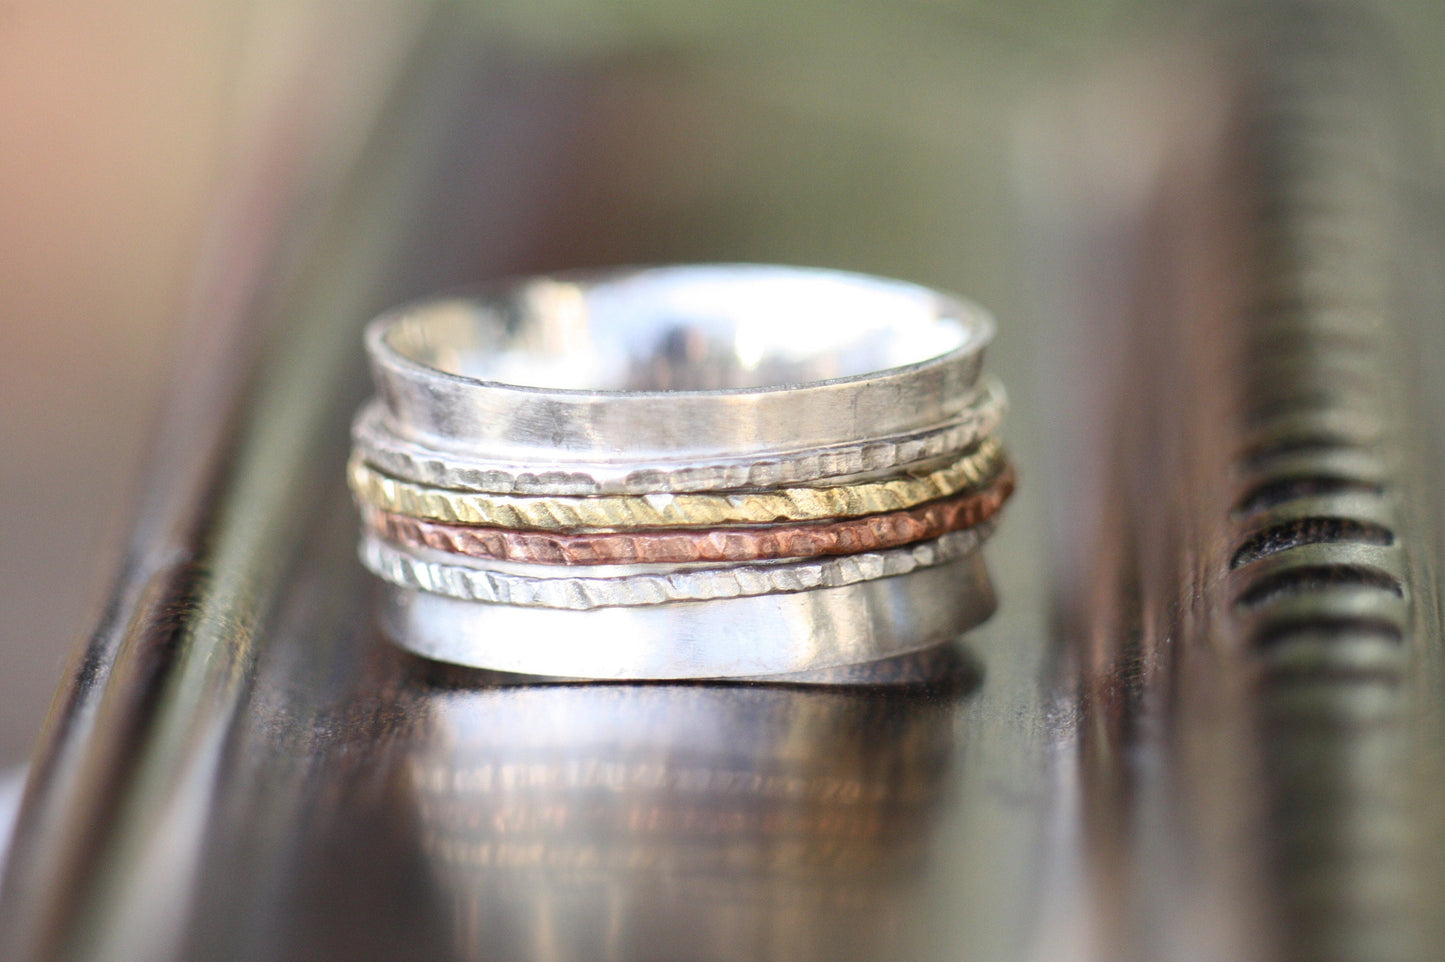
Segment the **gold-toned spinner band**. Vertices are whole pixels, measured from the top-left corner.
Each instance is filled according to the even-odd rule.
[[[523,529],[616,531],[640,528],[712,527],[733,524],[764,524],[857,517],[901,510],[982,487],[999,475],[1006,463],[1000,443],[989,438],[952,463],[928,473],[842,485],[786,487],[757,492],[660,494],[633,496],[567,497],[497,495],[433,488],[391,477],[354,457],[348,471],[352,491],[361,502],[391,513],[453,523]]]

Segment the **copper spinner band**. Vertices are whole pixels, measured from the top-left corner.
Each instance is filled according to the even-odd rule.
[[[986,488],[929,502],[913,508],[835,521],[698,529],[675,529],[569,533],[459,525],[410,517],[372,508],[364,509],[369,526],[387,540],[403,546],[422,547],[475,558],[557,565],[719,562],[736,562],[841,555],[897,547],[977,525],[992,518],[1015,489],[1012,467],[1005,466]]]

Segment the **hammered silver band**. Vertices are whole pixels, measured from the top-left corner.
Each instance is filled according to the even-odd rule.
[[[584,610],[607,607],[631,607],[686,601],[701,601],[837,587],[899,575],[960,558],[976,550],[992,531],[990,525],[981,525],[932,540],[885,551],[855,553],[815,560],[710,566],[596,566],[596,574],[541,576],[541,566],[494,563],[458,564],[439,560],[434,552],[398,549],[375,537],[364,538],[360,557],[370,570],[393,584],[472,601],[521,606]]]
[[[1006,409],[1006,394],[996,380],[984,376],[963,410],[944,423],[912,433],[803,450],[685,462],[525,462],[488,460],[465,448],[452,451],[406,438],[391,423],[386,407],[377,401],[364,406],[353,428],[354,447],[363,460],[392,476],[451,490],[506,494],[576,496],[740,490],[811,483],[862,480],[909,466],[945,458],[952,452],[969,449],[998,430]]]
[[[362,511],[361,561],[385,583],[383,623],[396,642],[422,655],[477,667],[565,678],[760,677],[864,663],[944,642],[989,616],[995,603],[980,551],[1014,485],[1014,472],[997,437],[1006,403],[1001,385],[981,376],[983,353],[995,330],[987,314],[959,299],[906,283],[831,271],[745,265],[608,270],[529,279],[403,308],[374,321],[365,336],[378,396],[355,418],[348,480]]]
[[[406,648],[433,659],[480,668],[559,678],[624,680],[635,679],[745,678],[806,672],[877,660],[949,642],[993,613],[996,602],[981,554],[976,552],[958,560],[901,575],[834,588],[736,598],[583,611],[491,604],[387,585],[380,599],[383,630]]]

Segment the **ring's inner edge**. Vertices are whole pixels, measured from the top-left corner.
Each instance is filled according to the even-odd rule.
[[[716,390],[762,388],[858,376],[923,362],[961,348],[978,333],[951,303],[922,288],[853,275],[792,269],[732,267],[654,269],[593,283],[541,278],[511,297],[434,300],[400,317],[387,334],[387,344],[404,358],[448,373],[484,381],[536,388],[609,391]]]

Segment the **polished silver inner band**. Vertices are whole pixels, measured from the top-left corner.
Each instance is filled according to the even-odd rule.
[[[367,343],[380,396],[399,435],[448,450],[475,451],[490,459],[527,461],[680,459],[794,451],[928,430],[960,414],[973,400],[984,348],[993,336],[993,321],[976,306],[916,285],[833,271],[746,265],[713,265],[562,275],[499,286],[403,309],[376,320],[367,331]]]
[[[386,585],[382,599],[382,628],[401,646],[424,656],[463,665],[533,675],[597,679],[736,678],[801,672],[878,660],[950,641],[990,616],[996,603],[981,553],[975,552],[955,561],[902,575],[833,588],[706,601],[582,611],[490,604]]]

